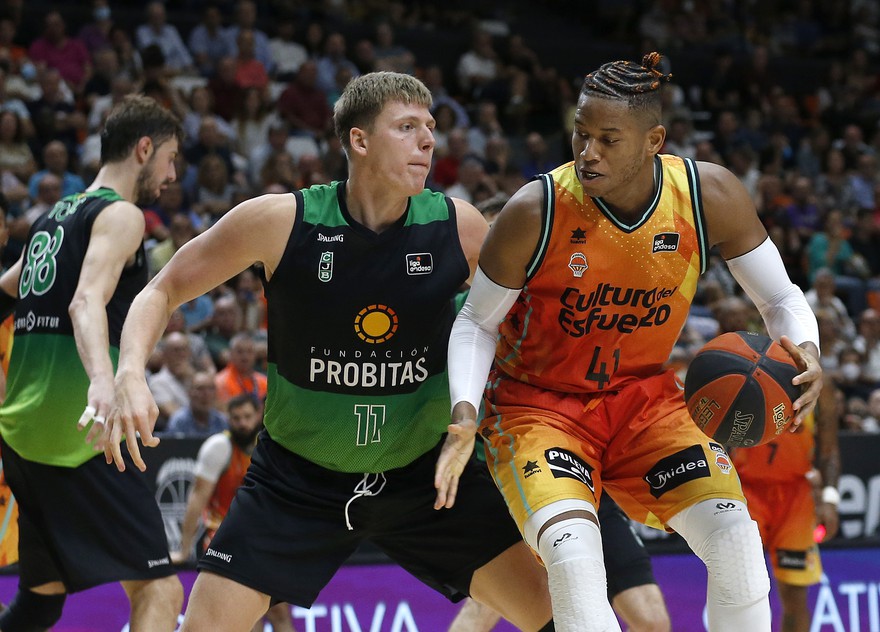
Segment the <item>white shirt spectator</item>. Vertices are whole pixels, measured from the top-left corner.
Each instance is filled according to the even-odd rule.
[[[273,38],[269,40],[270,55],[277,75],[294,75],[298,71],[300,66],[308,59],[308,54],[305,48],[297,42],[284,40],[280,38]]]

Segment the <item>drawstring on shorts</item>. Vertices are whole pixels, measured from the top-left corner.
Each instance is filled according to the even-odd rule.
[[[351,523],[349,515],[349,507],[354,500],[361,497],[377,496],[383,490],[387,480],[383,472],[377,473],[365,473],[363,478],[358,483],[355,487],[353,496],[347,502],[344,510],[346,525],[349,531],[354,529]],[[378,484],[378,489],[372,489]]]

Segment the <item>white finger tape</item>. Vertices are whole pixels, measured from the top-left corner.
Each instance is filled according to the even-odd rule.
[[[96,412],[95,408],[91,406],[87,406],[79,419],[78,424],[81,427],[86,425],[94,416]]]

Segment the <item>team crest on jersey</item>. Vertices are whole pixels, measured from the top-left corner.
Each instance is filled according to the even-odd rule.
[[[653,239],[652,253],[677,251],[678,249],[681,234],[672,232],[656,234]]]
[[[729,474],[732,468],[732,465],[727,455],[716,453],[715,458],[715,464],[721,472],[721,473],[726,475]]]
[[[579,227],[571,231],[570,244],[582,244],[586,243],[586,234],[584,229]]]
[[[708,442],[709,447],[713,452],[715,456],[715,464],[721,472],[723,474],[729,474],[732,469],[732,464],[722,445],[712,442]]]
[[[433,270],[433,262],[431,253],[411,253],[406,255],[406,270],[408,275],[422,275],[431,274]]]
[[[361,309],[355,318],[354,329],[359,338],[365,342],[372,344],[384,343],[396,333],[399,323],[397,314],[391,307],[381,304],[374,304]]]
[[[318,269],[318,279],[323,282],[328,282],[331,280],[333,271],[333,252],[323,252],[320,257]]]
[[[574,278],[581,278],[584,273],[589,268],[586,257],[583,253],[577,252],[571,255],[568,267],[572,270]]]

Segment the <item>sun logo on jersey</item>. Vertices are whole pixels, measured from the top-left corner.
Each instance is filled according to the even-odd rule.
[[[371,344],[378,344],[386,342],[396,333],[399,324],[396,312],[388,306],[380,304],[372,304],[359,311],[354,322],[354,329],[360,339]]]

